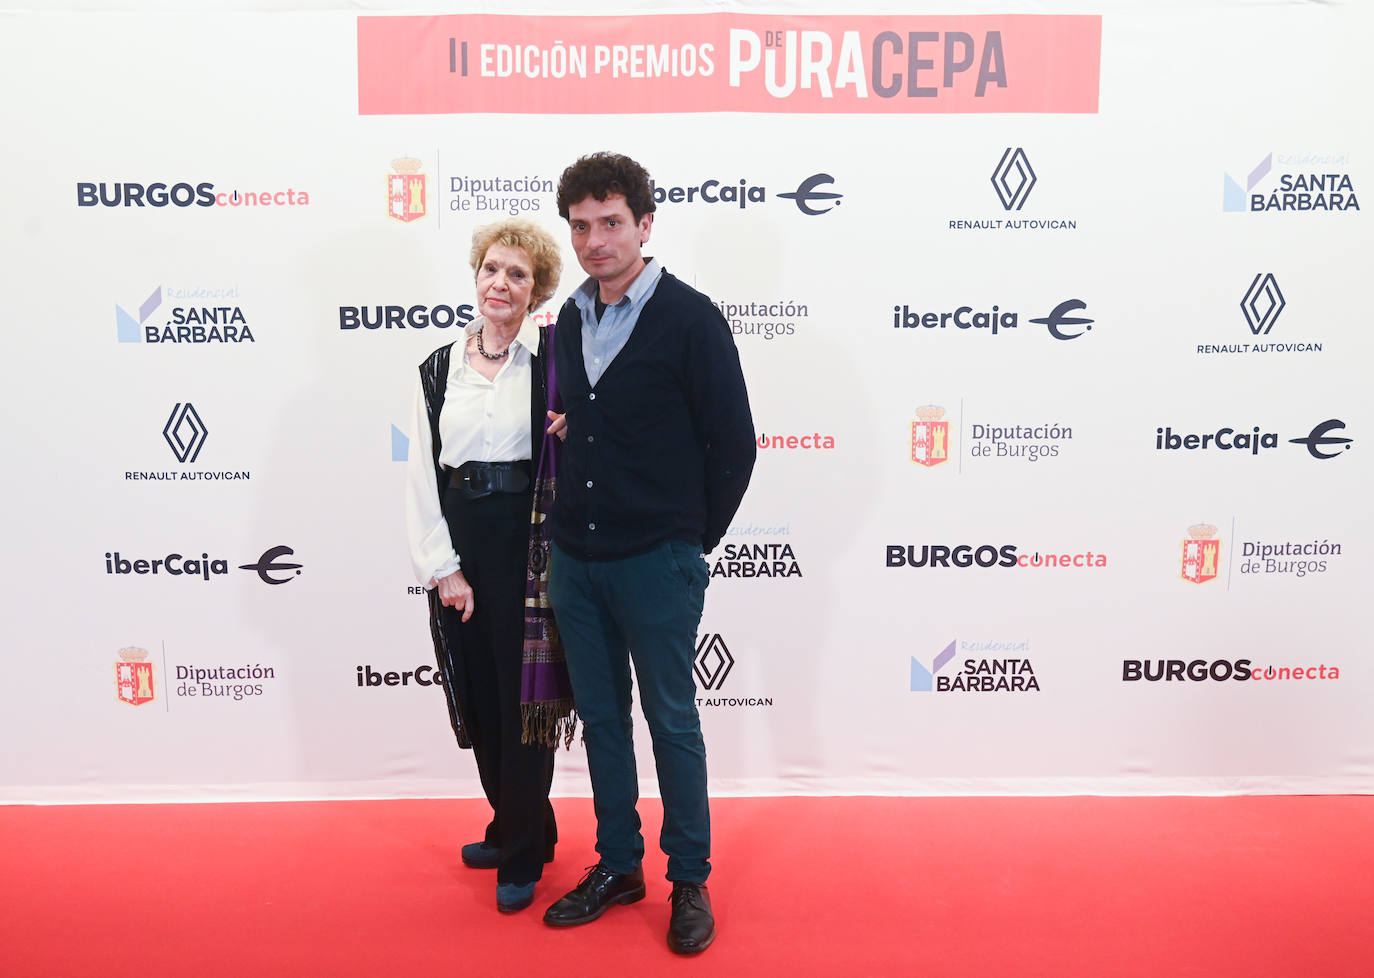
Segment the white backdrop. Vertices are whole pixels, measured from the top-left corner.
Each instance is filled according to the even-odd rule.
[[[762,445],[752,487],[720,551],[702,625],[701,710],[716,793],[1058,793],[1369,792],[1374,785],[1369,648],[1359,607],[1371,575],[1368,266],[1372,136],[1359,99],[1374,18],[1364,7],[1219,3],[974,5],[984,19],[873,4],[861,30],[922,31],[1006,34],[1007,89],[1027,105],[989,108],[969,95],[977,68],[940,87],[942,41],[932,46],[936,95],[820,105],[741,84],[741,94],[693,80],[596,79],[585,91],[542,79],[487,80],[482,112],[359,111],[359,16],[347,11],[0,13],[6,297],[6,696],[0,801],[480,795],[472,761],[454,747],[402,541],[401,486],[415,364],[457,331],[418,323],[472,303],[468,235],[512,203],[565,238],[549,187],[577,154],[611,148],[643,161],[664,191],[649,252],[722,304],[734,324]],[[680,43],[754,22],[732,3],[706,14],[642,3],[594,11],[628,17],[581,28],[620,43]],[[443,43],[437,69],[418,54],[387,64],[373,91],[399,98],[413,69],[421,97],[458,97]],[[103,204],[128,183],[201,186],[223,206]],[[839,52],[847,22],[833,4],[777,5],[775,29],[828,33]],[[425,178],[422,217],[393,220],[387,201],[394,160]],[[583,753],[560,753],[555,793],[587,794]],[[437,38],[492,38],[490,23],[457,19],[423,25]],[[413,309],[407,328],[340,328],[381,308]],[[1300,194],[1333,191],[1361,209],[1302,209]],[[1229,428],[1263,447],[1181,447]],[[744,186],[745,206],[667,197]],[[947,447],[946,460],[913,465],[915,436]],[[570,248],[554,310],[580,277]],[[503,38],[557,28],[505,20]],[[648,90],[661,111],[620,112]],[[999,329],[958,327],[994,310]],[[640,727],[641,772],[652,775],[647,733]],[[950,566],[930,566],[931,548],[950,548]],[[516,181],[487,192],[463,181]]]

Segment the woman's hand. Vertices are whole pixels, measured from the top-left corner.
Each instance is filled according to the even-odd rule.
[[[471,618],[475,608],[473,591],[460,570],[438,579],[436,585],[443,605],[449,606],[463,613],[461,621],[466,622]]]
[[[550,410],[546,412],[551,424],[546,428],[547,433],[556,435],[561,440],[566,440],[567,435],[566,424],[566,415]]]

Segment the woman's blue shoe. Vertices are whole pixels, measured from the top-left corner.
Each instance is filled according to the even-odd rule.
[[[497,907],[500,912],[507,913],[513,913],[524,909],[532,904],[536,884],[532,882],[526,884],[498,883],[496,890]]]

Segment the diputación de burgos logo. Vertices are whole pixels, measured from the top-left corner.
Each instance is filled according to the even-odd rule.
[[[1033,418],[1000,418],[995,424],[984,418],[969,425],[969,436],[965,443],[970,461],[1021,464],[1060,458],[1074,437],[1072,426]],[[931,404],[917,408],[910,425],[909,460],[927,470],[947,462],[954,456],[956,440],[945,407]],[[961,413],[968,414],[961,402]]]
[[[386,179],[386,212],[388,217],[401,223],[410,223],[425,217],[428,211],[427,175],[422,170],[423,164],[421,160],[411,157],[404,157],[391,160],[391,170]]]
[[[948,462],[950,458],[950,423],[945,417],[946,411],[944,407],[936,405],[926,405],[915,409],[916,418],[911,422],[909,451],[911,461],[925,468],[932,468]]]
[[[1039,692],[1041,687],[1029,654],[1031,643],[1027,639],[963,641],[951,640],[928,664],[914,656],[910,657],[910,692],[1011,693]],[[946,668],[961,654],[964,658],[952,668]]]
[[[173,690],[176,698],[204,700],[211,699],[239,702],[264,696],[277,678],[274,667],[255,664],[178,664],[173,666],[173,676],[177,684]]]
[[[445,186],[447,210],[490,220],[503,215],[514,216],[536,213],[553,208],[557,187],[556,178],[536,173],[516,174],[473,170],[448,176]]]
[[[140,647],[132,646],[120,649],[115,667],[115,682],[118,701],[137,706],[152,702],[156,695],[155,687],[154,666],[148,659],[148,651]]]
[[[885,564],[886,568],[937,569],[1029,569],[1035,570],[1102,569],[1108,567],[1108,556],[1101,551],[1083,548],[1072,549],[1037,547],[1020,550],[1017,545],[973,544],[890,544],[886,546]]]
[[[1269,664],[1257,665],[1251,658],[1233,659],[1160,659],[1123,659],[1122,681],[1127,683],[1146,682],[1150,683],[1248,682],[1340,680],[1340,667],[1323,663],[1315,665],[1275,665]]]
[[[552,205],[556,191],[556,179],[542,174],[512,174],[473,168],[457,174],[436,174],[434,179],[441,196],[440,209],[469,216],[480,222],[493,220],[501,216],[516,216],[544,211]],[[416,222],[430,215],[431,183],[422,158],[405,156],[392,159],[386,177],[385,212],[388,218],[407,225]],[[437,150],[433,158],[442,159]]]
[[[796,335],[799,326],[804,327],[809,316],[809,310],[806,304],[790,300],[784,301],[763,299],[756,301],[716,301],[715,304],[725,318],[734,336],[759,338],[766,341]]]
[[[1328,538],[1285,539],[1281,538],[1239,540],[1236,545],[1241,582],[1288,577],[1299,579],[1327,574],[1336,566],[1343,554],[1343,543]],[[1215,524],[1199,523],[1188,528],[1188,538],[1183,541],[1181,576],[1183,580],[1201,584],[1219,577],[1222,553],[1222,543]],[[1232,586],[1228,575],[1227,589]]]
[[[760,696],[742,693],[732,686],[731,695],[720,695],[736,663],[735,657],[720,633],[700,633],[697,641],[693,667],[696,682],[707,695],[696,698],[697,708],[771,708],[774,704],[772,696]]]
[[[1180,578],[1194,584],[1202,584],[1215,579],[1219,575],[1222,547],[1222,540],[1217,537],[1218,527],[1209,523],[1197,523],[1188,528],[1188,536],[1182,543]]]
[[[1057,423],[1044,423],[1029,419],[1027,423],[1011,422],[1001,424],[971,423],[967,448],[971,459],[1007,460],[1030,463],[1059,457],[1067,442],[1073,439],[1073,427]]]
[[[238,702],[263,696],[277,678],[275,668],[258,663],[224,663],[212,665],[201,663],[172,663],[169,668],[170,710],[171,702],[195,700],[223,700]],[[116,668],[116,688],[119,701],[133,705],[142,705],[155,700],[157,695],[154,665],[146,649],[131,646],[119,650]],[[166,651],[164,646],[162,655],[165,663]]]
[[[1223,189],[1223,212],[1274,213],[1347,212],[1360,210],[1355,183],[1350,171],[1349,153],[1279,153],[1269,152],[1246,168],[1225,172]]]
[[[159,285],[130,312],[116,303],[116,338],[119,343],[174,344],[231,344],[256,342],[251,325],[240,302],[239,286],[219,287],[163,287]]]
[[[165,181],[141,182],[118,181],[114,182],[76,182],[77,207],[180,209],[192,208],[276,209],[308,206],[311,202],[309,192],[291,186],[285,187],[258,184],[250,187],[226,189],[206,180],[194,183]]]
[[[1343,545],[1328,538],[1314,540],[1243,540],[1238,542],[1239,572],[1247,579],[1286,577],[1301,579],[1325,575],[1331,571],[1343,555]]]

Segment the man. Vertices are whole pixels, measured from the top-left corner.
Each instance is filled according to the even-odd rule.
[[[573,247],[589,278],[564,305],[555,331],[554,357],[565,413],[564,451],[552,521],[549,594],[563,639],[578,712],[583,721],[597,823],[598,866],[544,915],[551,926],[571,926],[595,920],[611,905],[634,902],[645,897],[636,769],[632,741],[630,661],[638,678],[640,701],[651,734],[664,815],[660,845],[668,857],[667,877],[673,884],[668,944],[676,953],[700,953],[716,936],[708,889],[710,835],[705,751],[695,701],[692,658],[709,575],[704,557],[720,541],[746,489],[756,455],[755,436],[737,351],[727,323],[712,303],[641,254],[652,228],[655,205],[647,172],[628,157],[598,152],[580,159],[563,173],[558,192],[559,213],[569,222]]]

